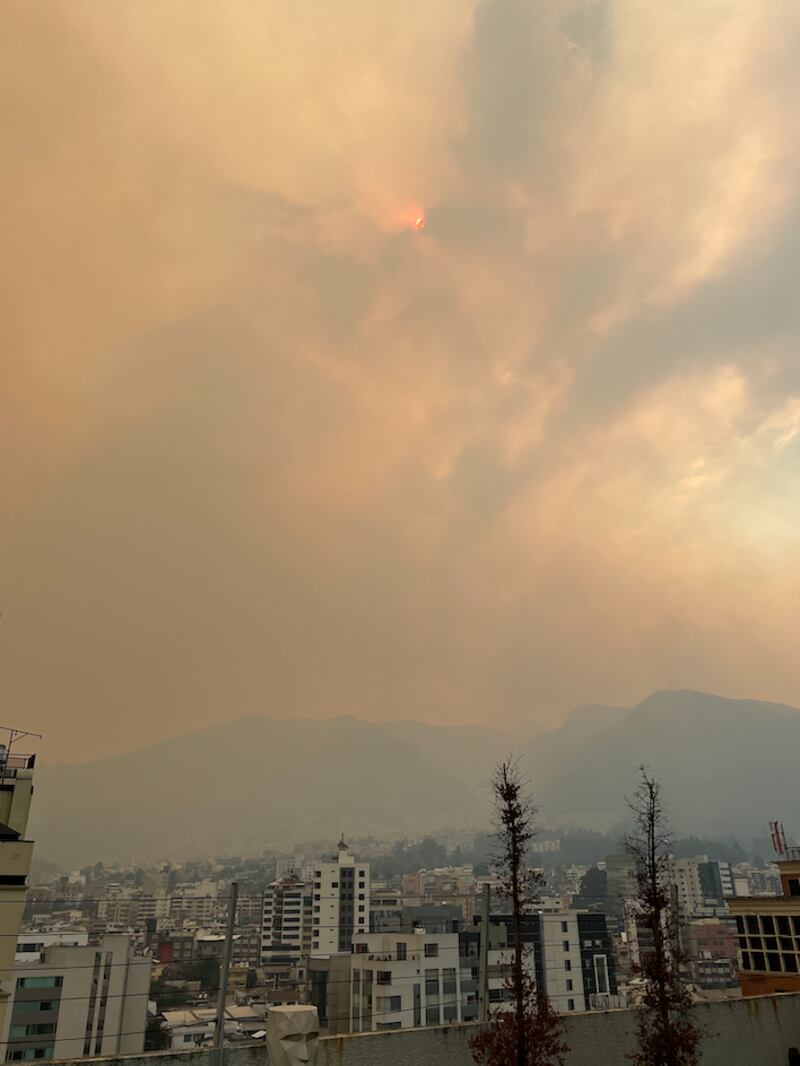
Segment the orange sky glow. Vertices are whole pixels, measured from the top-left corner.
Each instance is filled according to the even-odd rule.
[[[2,470],[0,673],[6,719],[44,733],[50,759],[83,759],[254,712],[553,725],[579,701],[633,702],[657,687],[686,687],[800,703],[795,644],[800,614],[800,324],[797,309],[800,7],[792,0],[655,5],[651,0],[420,0],[291,6],[275,0],[165,0],[155,3],[4,0],[0,63],[4,235],[0,415]]]

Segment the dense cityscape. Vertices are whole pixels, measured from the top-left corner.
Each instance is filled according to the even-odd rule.
[[[107,1066],[800,1066],[800,299],[800,1],[769,0],[0,0],[0,699],[0,1062]]]
[[[493,835],[483,832],[448,845],[430,837],[378,845],[374,839],[299,847],[294,854],[227,856],[175,865],[98,864],[66,872],[32,873],[33,843],[25,839],[36,773],[35,758],[2,749],[0,839],[4,963],[12,970],[11,995],[4,1005],[2,1038],[6,1061],[85,1057],[216,1045],[220,994],[224,996],[224,1041],[263,1041],[271,1008],[308,1004],[316,1009],[321,1036],[476,1023],[480,1019],[482,966],[488,1012],[508,1009],[513,940],[512,918],[493,857]],[[738,843],[705,841],[708,854],[681,854],[699,841],[675,840],[666,870],[666,885],[677,922],[682,981],[696,1004],[800,989],[800,849],[787,847],[778,823],[771,828],[778,859],[719,857],[743,852]],[[522,919],[527,967],[559,1015],[638,1007],[643,992],[641,960],[650,947],[638,897],[636,858],[622,846],[590,863],[574,861],[575,849],[597,850],[608,838],[585,832],[563,838],[571,860],[562,862],[562,838],[539,831],[528,848],[541,889]]]

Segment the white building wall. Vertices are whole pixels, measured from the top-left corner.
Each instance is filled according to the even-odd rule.
[[[100,944],[75,947],[52,947],[46,950],[42,962],[17,964],[13,972],[11,997],[2,1034],[2,1046],[12,1052],[15,1040],[20,1046],[54,1042],[52,1058],[79,1058],[88,1055],[138,1054],[144,1047],[151,965],[150,956],[135,956],[128,936],[105,936]],[[29,982],[51,981],[53,986],[40,989],[42,998],[54,1001],[57,1013],[54,1036],[44,1035],[38,1040],[16,1031],[23,1025],[36,1026],[36,1011],[21,1013],[15,1010],[16,999],[25,982]],[[55,1012],[49,1011],[41,1017],[52,1018]]]
[[[542,948],[546,990],[554,1009],[560,1013],[584,1010],[584,989],[581,960],[579,931],[576,913],[567,911],[541,914]]]
[[[459,963],[459,939],[456,933],[440,934],[416,932],[408,934],[371,934],[354,937],[351,985],[351,1018],[353,1031],[362,1032],[389,1029],[409,1029],[419,1026],[457,1023],[461,1021],[461,975]],[[364,993],[369,988],[369,999]]]
[[[337,952],[349,949],[349,945],[340,945],[340,932],[343,925],[342,900],[343,870],[353,870],[353,936],[369,933],[370,891],[370,863],[357,862],[345,847],[340,847],[336,860],[327,862],[318,862],[314,864],[312,911],[312,950],[321,953]]]

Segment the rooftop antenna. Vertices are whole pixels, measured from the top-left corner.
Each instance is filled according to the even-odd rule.
[[[7,732],[8,736],[7,748],[10,754],[12,746],[18,741],[26,737],[32,737],[38,739],[43,739],[43,735],[37,733],[8,726],[0,725],[0,730]]]
[[[11,754],[13,745],[18,741],[26,737],[31,737],[42,740],[44,735],[14,727],[0,725],[0,731],[5,731],[8,736],[6,745],[0,744],[0,761],[4,768],[7,763],[8,758]],[[0,620],[1,622],[4,614],[4,608],[0,608]]]

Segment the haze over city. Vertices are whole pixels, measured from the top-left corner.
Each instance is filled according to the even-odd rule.
[[[554,727],[579,702],[633,703],[657,688],[685,688],[800,704],[796,662],[799,376],[796,276],[800,8],[787,0],[659,5],[626,0],[532,5],[518,0],[304,3],[302,18],[279,2],[39,3],[5,0],[1,33],[4,225],[2,386],[2,693],[6,714],[45,734],[47,761],[84,760],[253,713]]]
[[[800,3],[781,0],[6,0],[0,3],[0,702],[0,1064],[84,1065],[239,1066],[800,1066],[800,681],[796,652],[800,610]]]

